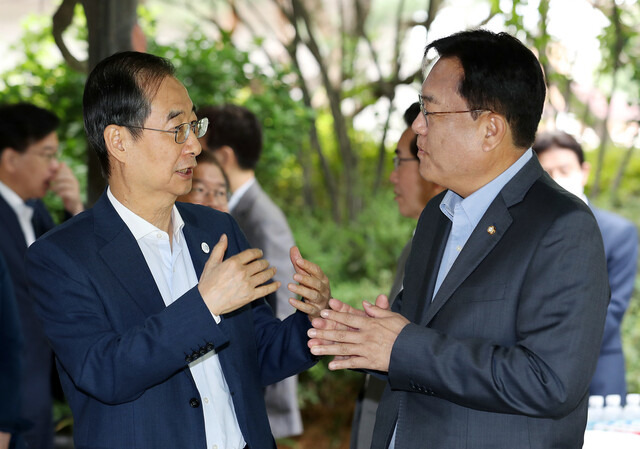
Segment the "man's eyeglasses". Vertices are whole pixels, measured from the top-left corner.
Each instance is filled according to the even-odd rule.
[[[492,112],[491,110],[487,109],[462,110],[458,111],[450,111],[432,112],[426,111],[424,105],[423,96],[420,94],[418,94],[419,100],[419,104],[421,112],[424,116],[428,127],[429,123],[428,117],[431,116],[443,115],[454,114],[466,113],[483,112]]]
[[[408,162],[412,161],[415,162],[419,162],[419,159],[415,158],[403,158],[399,156],[394,156],[393,161],[394,170],[398,169],[402,163],[403,162]]]
[[[208,118],[205,117],[197,121],[193,121],[189,123],[184,123],[177,126],[171,130],[165,130],[150,128],[134,126],[129,125],[128,127],[146,130],[151,130],[159,132],[172,133],[174,134],[175,142],[178,144],[183,144],[188,138],[192,129],[197,138],[204,136],[208,128],[209,122]]]
[[[210,196],[217,201],[225,200],[229,200],[229,194],[226,189],[220,188],[215,188],[210,190],[205,187],[201,185],[197,185],[194,183],[191,193],[198,197],[206,197]]]

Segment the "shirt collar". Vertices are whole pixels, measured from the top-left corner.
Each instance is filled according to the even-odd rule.
[[[9,187],[5,184],[0,181],[0,194],[14,211],[16,214],[21,215],[25,209],[32,211],[32,208],[24,202],[20,196]]]
[[[473,227],[475,227],[498,194],[503,188],[520,170],[532,157],[532,150],[530,148],[508,168],[498,176],[488,183],[464,199],[453,191],[448,190],[440,204],[440,208],[443,214],[453,221],[455,207],[459,204],[462,208],[467,216]]]
[[[130,230],[137,241],[152,233],[162,232],[166,236],[166,232],[158,228],[133,212],[121,203],[112,193],[109,186],[107,189],[107,195],[111,203],[118,214]],[[174,203],[172,210],[173,236],[173,242],[180,243],[181,230],[184,226],[184,222],[177,208]]]
[[[247,181],[234,192],[231,196],[228,203],[229,210],[232,211],[237,205],[243,196],[248,190],[256,181],[256,177],[253,177]]]

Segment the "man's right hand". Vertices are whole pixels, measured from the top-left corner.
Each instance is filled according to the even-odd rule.
[[[273,282],[262,286],[276,274],[276,267],[269,267],[269,263],[264,259],[262,251],[258,249],[249,249],[239,253],[223,261],[228,244],[227,236],[223,234],[218,242],[214,247],[207,262],[204,267],[198,286],[199,291],[211,313],[219,316],[233,311],[253,301],[276,291],[280,287],[280,282]]]

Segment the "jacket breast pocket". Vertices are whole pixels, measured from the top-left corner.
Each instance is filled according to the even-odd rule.
[[[501,301],[506,298],[507,284],[502,283],[502,284],[497,283],[495,284],[490,284],[478,286],[466,286],[461,287],[455,292],[454,297],[456,302],[466,303],[469,302],[478,302]]]

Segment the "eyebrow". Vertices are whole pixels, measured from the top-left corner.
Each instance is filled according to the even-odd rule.
[[[432,95],[422,95],[423,101],[424,101],[435,104],[440,104],[440,102]]]
[[[180,115],[184,114],[184,111],[182,110],[170,110],[168,114],[167,115],[167,119],[166,121],[168,122],[177,117]],[[191,112],[195,113],[196,109],[196,105],[192,105],[192,109]]]

